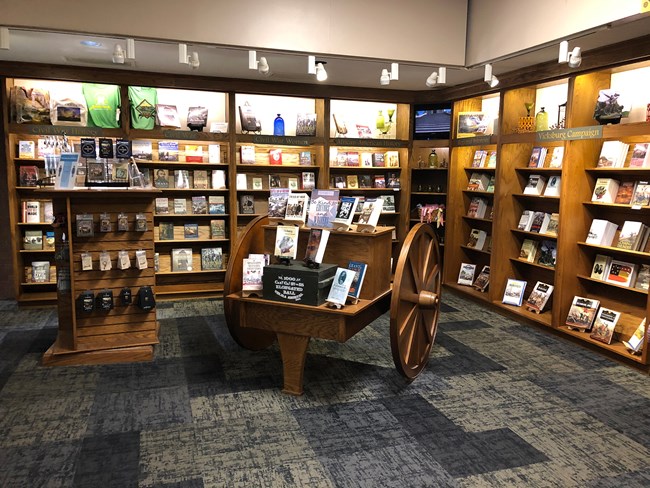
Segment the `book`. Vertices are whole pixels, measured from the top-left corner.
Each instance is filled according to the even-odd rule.
[[[542,229],[546,229],[550,220],[550,215],[544,212],[536,211],[533,212],[531,225],[529,231],[535,233],[541,233]]]
[[[177,272],[192,271],[193,263],[192,248],[181,248],[179,249],[172,249],[171,253],[172,255],[172,271]]]
[[[243,194],[239,196],[239,212],[242,214],[255,214],[255,209],[254,196],[249,194]]]
[[[347,268],[354,272],[354,277],[351,284],[348,296],[354,299],[358,299],[360,295],[367,268],[367,264],[362,262],[356,261],[349,261]]]
[[[198,224],[196,223],[184,223],[184,238],[187,239],[198,239],[199,235],[199,231]]]
[[[330,230],[319,228],[312,228],[309,235],[304,260],[305,262],[322,263],[324,254],[330,234]]]
[[[474,154],[473,159],[471,165],[472,168],[480,168],[484,166],[486,162],[487,156],[487,150],[485,150],[477,149]]]
[[[597,178],[592,196],[591,201],[605,203],[613,203],[617,194],[619,185],[619,181],[612,178]]]
[[[275,248],[274,255],[281,258],[296,259],[298,242],[299,227],[292,225],[278,225],[276,231]]]
[[[372,175],[364,174],[358,176],[359,182],[359,188],[372,188],[373,186],[373,179]]]
[[[474,278],[476,270],[476,264],[470,263],[461,263],[457,283],[461,285],[472,286],[474,281]]]
[[[642,222],[634,221],[625,221],[621,229],[616,247],[620,249],[631,250],[633,251],[638,250],[646,231],[647,227]]]
[[[208,207],[207,200],[206,196],[192,196],[192,214],[208,214]]]
[[[220,144],[209,144],[208,147],[208,162],[211,164],[221,164],[221,149]]]
[[[181,128],[180,121],[176,105],[162,104],[156,104],[156,114],[157,124],[162,127],[168,127]]]
[[[539,146],[532,147],[531,155],[529,159],[528,168],[538,168],[544,167],[545,157],[546,159],[547,148]]]
[[[359,154],[358,152],[354,151],[349,151],[345,153],[346,155],[346,166],[353,167],[357,167],[360,165]]]
[[[22,140],[18,142],[18,159],[35,159],[36,155],[36,145],[34,141],[28,140]]]
[[[152,178],[153,173],[152,169],[148,168],[140,168],[140,172],[142,176],[142,183],[144,188],[149,189],[153,188],[153,176]],[[77,175],[79,178],[80,172],[78,167]],[[76,186],[82,186],[79,182]],[[85,179],[85,174],[83,176]]]
[[[595,258],[590,277],[593,279],[604,281],[608,274],[612,259],[610,256],[600,255],[602,254],[597,254]]]
[[[385,165],[385,155],[382,153],[372,153],[372,166],[375,167],[384,167]]]
[[[210,239],[226,239],[226,231],[225,220],[221,219],[214,219],[210,221]]]
[[[611,246],[617,230],[618,226],[614,223],[601,219],[593,219],[585,243],[605,246]]]
[[[264,259],[257,256],[253,257],[249,257],[242,260],[242,291],[247,293],[259,291],[263,289],[263,283],[262,278],[263,274],[263,270],[265,263]]]
[[[268,217],[274,219],[281,219],[285,217],[286,212],[287,202],[290,192],[289,188],[271,188],[268,203]]]
[[[591,299],[578,296],[574,296],[574,298],[566,319],[565,324],[571,328],[588,331],[592,325],[601,301],[595,299]]]
[[[299,188],[298,183],[298,179],[295,177],[289,177],[287,178],[288,188],[291,190],[298,190]]]
[[[598,311],[596,315],[590,336],[593,339],[606,344],[610,344],[612,340],[616,325],[620,317],[620,312],[605,308],[606,307],[601,307]]]
[[[208,170],[193,170],[192,175],[192,180],[193,188],[198,189],[208,189]]]
[[[556,263],[557,249],[557,245],[556,241],[546,240],[542,240],[539,246],[539,252],[535,260],[536,263],[540,265],[549,267],[554,268]]]
[[[530,231],[532,226],[533,218],[535,212],[531,210],[524,210],[520,218],[518,225],[518,230],[526,231]]]
[[[630,287],[634,281],[636,276],[637,268],[636,264],[613,259],[612,259],[605,281],[609,283],[615,284],[626,287]]]
[[[482,250],[486,242],[487,234],[485,231],[478,229],[472,229],[470,232],[469,239],[467,243],[467,247],[470,247],[475,249]]]
[[[650,283],[650,265],[646,264],[640,264],[639,267],[634,285],[635,290],[636,289],[648,291]]]
[[[248,189],[247,186],[247,174],[243,173],[237,173],[236,176],[236,189],[239,190],[244,190]]]
[[[388,172],[386,176],[386,187],[389,188],[400,188],[400,177],[398,173],[394,172]]]
[[[636,143],[633,148],[631,157],[629,167],[650,167],[650,158],[649,143]]]
[[[346,180],[347,188],[353,189],[357,189],[359,187],[358,184],[358,176],[356,175],[347,175]]]
[[[541,195],[543,191],[546,182],[546,178],[541,175],[530,175],[527,183],[523,191],[524,194]]]
[[[25,166],[21,165],[19,168],[19,186],[24,187],[36,187],[39,177],[39,168],[36,166]]]
[[[315,173],[313,172],[302,172],[302,189],[306,190],[310,190],[315,188]]]
[[[607,167],[622,167],[624,163],[627,152],[628,146],[620,141],[610,140],[603,142],[603,143],[596,167],[600,168]]]
[[[225,201],[225,197],[221,195],[209,195],[208,198],[208,214],[218,214],[222,215],[226,213]]]
[[[240,148],[240,160],[241,164],[255,164],[255,145],[241,145]]]
[[[296,136],[308,136],[312,137],[316,135],[316,129],[317,113],[297,113],[296,132]]]
[[[252,189],[255,190],[262,190],[263,188],[263,181],[262,177],[252,177]],[[277,186],[273,186],[273,188],[281,186],[279,184],[279,176],[277,175],[269,175],[270,184],[272,176],[276,176],[278,179],[278,184]]]
[[[227,189],[226,182],[226,174],[225,170],[211,170],[211,189]]]
[[[159,168],[155,170],[154,187],[159,188],[170,188],[169,175],[169,171],[166,169]]]
[[[202,163],[204,155],[203,154],[203,146],[199,145],[193,145],[185,144],[185,162],[197,162]]]
[[[187,203],[185,198],[174,198],[173,203],[174,201],[174,214],[187,214]]]
[[[551,236],[557,236],[559,231],[559,213],[551,213],[549,221],[545,231],[541,230],[540,232]]]
[[[301,151],[299,154],[299,164],[305,166],[310,166],[313,164],[312,161],[312,153],[309,151]]]
[[[269,164],[272,165],[282,165],[282,150],[280,149],[272,149],[270,150],[269,151]]]
[[[385,166],[391,168],[396,168],[400,166],[399,161],[399,152],[395,150],[390,150],[392,151],[386,151],[385,155]]]
[[[363,204],[360,214],[356,222],[358,226],[363,226],[376,227],[380,215],[382,210],[383,204],[383,199],[379,197],[375,199],[366,199]]]
[[[636,182],[632,181],[625,181],[620,183],[615,198],[614,203],[627,205],[631,203],[636,185]]]
[[[223,253],[221,247],[215,247],[211,248],[201,248],[201,270],[219,270],[223,268],[223,262],[222,257]]]
[[[159,230],[159,240],[174,240],[174,226],[173,222],[167,221],[161,221],[158,226]]]
[[[526,288],[527,282],[522,280],[512,279],[514,278],[508,278],[504,292],[502,303],[517,306],[521,306],[523,300],[523,296]]]
[[[338,204],[339,190],[332,190],[314,189],[311,193],[311,198],[307,218],[307,225],[310,227],[319,227],[328,228],[332,227],[332,222],[336,216]]]
[[[356,124],[357,132],[359,138],[371,138],[372,136],[372,132],[368,126],[364,125]]]
[[[339,267],[336,271],[331,287],[326,300],[327,302],[339,305],[345,305],[350,289],[356,273],[354,271],[344,268]]]
[[[174,162],[179,161],[179,153],[178,142],[162,140],[158,142],[158,161],[170,161]]]
[[[372,153],[368,152],[362,152],[360,155],[360,163],[361,167],[372,167],[373,165],[373,160]]]
[[[44,249],[43,242],[43,230],[32,230],[28,229],[24,231],[23,242],[23,250],[40,250]]]
[[[41,201],[37,200],[29,200],[25,202],[24,217],[23,221],[26,223],[41,223]]]
[[[487,192],[494,193],[495,189],[496,178],[495,175],[490,175],[490,176],[486,190]]]
[[[384,195],[382,196],[383,202],[382,209],[382,213],[393,213],[396,211],[395,196],[393,195]]]
[[[482,269],[472,285],[473,287],[482,292],[486,291],[487,287],[489,286],[490,270],[490,266],[485,265]]]
[[[564,146],[558,146],[553,148],[553,150],[549,164],[549,168],[562,168],[563,159],[564,155]]]
[[[284,219],[288,221],[294,221],[300,224],[304,223],[306,218],[309,207],[310,196],[305,193],[290,193],[288,196],[286,210]]]
[[[493,150],[489,152],[486,165],[487,168],[496,168],[497,164],[497,150]]]
[[[521,246],[520,251],[519,258],[528,262],[534,262],[539,244],[539,242],[535,240],[529,239],[524,239]]]
[[[489,183],[490,179],[489,175],[484,173],[475,172],[470,175],[468,183],[467,190],[480,191],[486,191]]]
[[[627,341],[622,341],[624,345],[629,351],[633,353],[637,353],[641,351],[643,347],[644,340],[645,334],[646,318],[643,318],[633,334]]]
[[[359,201],[359,197],[347,196],[342,196],[340,200],[340,204],[334,220],[332,222],[332,226],[335,228],[345,227],[347,229],[351,224],[354,217],[355,210]]]
[[[525,308],[536,313],[541,313],[548,301],[554,289],[554,286],[540,281],[538,281],[533,288],[525,303]]]
[[[189,170],[174,170],[175,179],[175,189],[190,189],[190,181]]]
[[[486,211],[488,206],[488,202],[486,198],[480,197],[472,197],[469,204],[467,214],[468,217],[477,218],[485,218]]]
[[[281,178],[279,174],[269,174],[269,188],[281,188],[282,186]]]
[[[544,190],[543,195],[546,196],[560,196],[561,179],[561,175],[554,175],[549,177],[548,182]]]
[[[149,161],[153,161],[153,155],[152,142],[147,140],[131,140],[132,148],[132,155],[136,160]]]
[[[377,174],[379,175],[374,175],[374,183],[373,187],[376,188],[386,188],[386,183],[385,176],[382,174]]]
[[[636,184],[633,196],[631,203],[632,206],[650,206],[650,182],[646,181],[638,181]]]

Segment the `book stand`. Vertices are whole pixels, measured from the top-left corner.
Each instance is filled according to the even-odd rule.
[[[357,232],[364,233],[371,233],[375,232],[376,228],[376,226],[368,224],[362,224],[358,223],[356,224],[355,225],[355,229]]]

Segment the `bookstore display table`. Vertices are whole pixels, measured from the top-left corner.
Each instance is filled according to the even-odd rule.
[[[435,336],[439,314],[440,278],[440,257],[437,241],[430,226],[423,224],[414,227],[407,237],[400,253],[392,287],[390,279],[390,262],[391,228],[378,228],[376,233],[332,232],[323,261],[345,267],[350,259],[369,263],[359,303],[336,310],[323,305],[313,306],[278,302],[255,297],[244,297],[241,292],[242,274],[242,259],[250,253],[270,252],[275,229],[265,216],[256,219],[248,225],[229,261],[224,290],[224,307],[227,324],[233,338],[244,348],[258,350],[268,347],[277,338],[282,358],[284,375],[284,393],[299,395],[303,393],[303,370],[310,337],[334,340],[344,342],[390,309],[390,334],[393,357],[397,370],[409,380],[413,380],[426,365]],[[304,249],[309,232],[307,228],[300,234],[299,247]]]

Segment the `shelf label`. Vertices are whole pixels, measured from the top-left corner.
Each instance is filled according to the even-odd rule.
[[[598,139],[602,138],[603,130],[603,126],[599,125],[564,129],[559,129],[536,132],[536,142],[553,142],[571,140],[581,140]]]
[[[404,143],[399,140],[368,139],[354,138],[333,138],[333,145],[342,146],[376,147],[391,148],[397,148],[404,147]]]
[[[310,146],[313,142],[309,139],[301,137],[289,136],[281,136],[259,135],[253,135],[253,143],[258,144],[286,145],[303,146]]]
[[[33,125],[29,127],[29,133],[37,135],[56,135],[79,136],[101,136],[103,133],[101,128],[83,127],[59,126]]]
[[[454,140],[455,145],[460,147],[465,146],[478,146],[487,145],[491,144],[491,135],[486,135],[484,136],[478,136],[458,138]]]

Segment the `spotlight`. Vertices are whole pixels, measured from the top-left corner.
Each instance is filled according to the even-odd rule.
[[[198,52],[194,51],[193,51],[190,56],[188,60],[188,63],[192,69],[198,69],[200,66],[200,64]]]
[[[10,48],[10,37],[9,28],[7,27],[0,27],[0,49],[7,50],[11,49]]]
[[[266,58],[262,56],[258,62],[257,57],[257,53],[253,50],[249,50],[249,69],[253,70],[257,69],[259,73],[265,76],[269,76],[272,74],[268,63]]]
[[[327,80],[328,76],[324,66],[326,64],[328,64],[324,61],[317,61],[314,56],[310,55],[308,58],[308,74],[315,74],[318,81],[323,81]]]
[[[125,52],[123,48],[120,44],[116,44],[112,55],[112,62],[116,64],[124,64],[125,60]]]
[[[187,48],[187,44],[179,44],[179,63],[183,64],[187,64],[193,69],[198,69],[200,65],[199,57],[198,52],[194,51],[188,56]]]
[[[581,52],[581,47],[576,47],[569,53],[569,45],[568,41],[561,41],[559,48],[558,63],[568,63],[568,66],[572,68],[576,68],[580,66],[582,61]]]
[[[380,79],[380,85],[389,85],[391,80],[399,80],[399,63],[391,63],[391,71],[389,72],[387,68],[382,69]]]
[[[436,73],[435,69],[427,79],[425,83],[427,87],[433,87],[437,84],[442,84],[446,83],[446,67],[440,67]]]
[[[499,83],[499,82],[498,78],[494,75],[493,74],[492,69],[492,65],[488,63],[485,66],[484,81],[492,88],[496,87]]]

